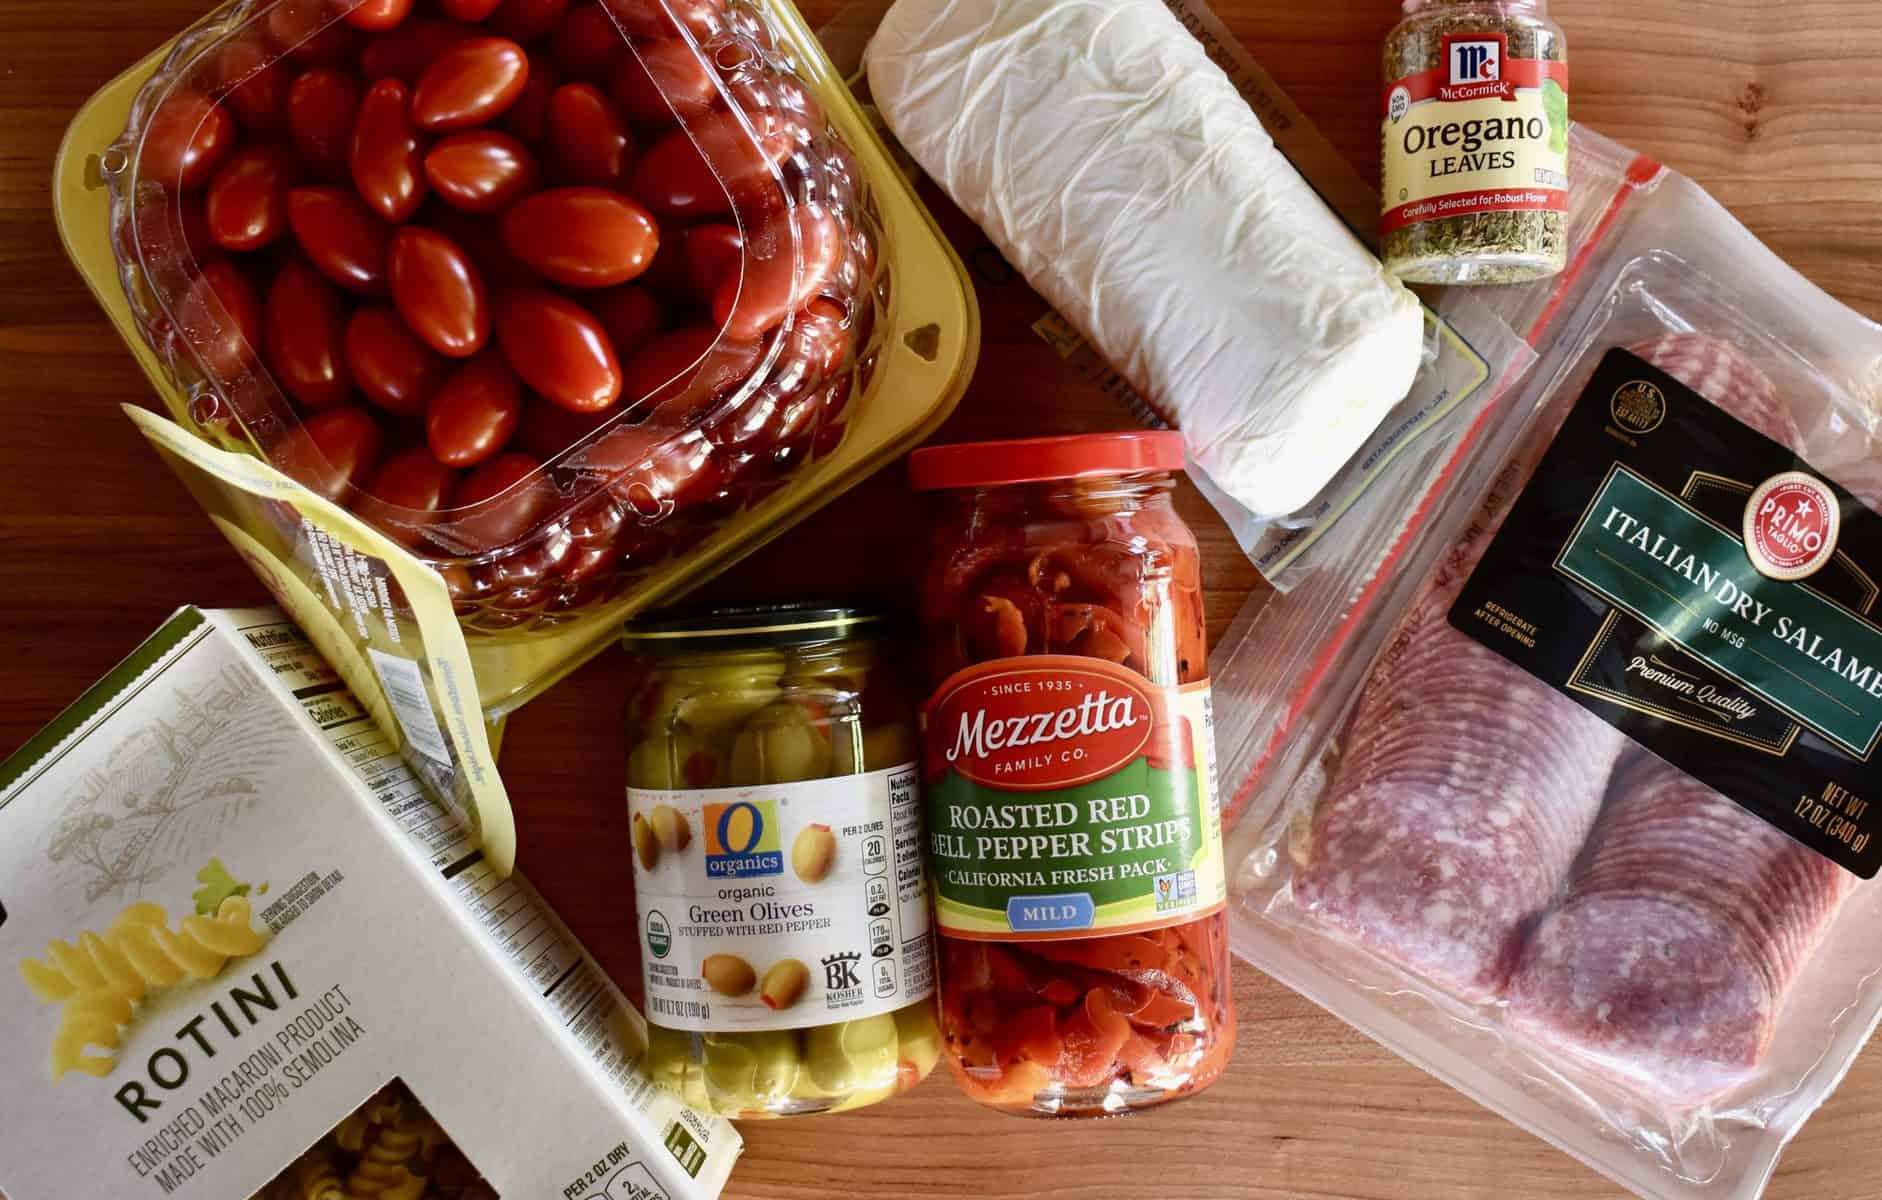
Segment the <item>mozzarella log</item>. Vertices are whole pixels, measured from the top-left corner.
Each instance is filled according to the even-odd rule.
[[[1421,364],[1423,325],[1420,304],[1333,214],[1285,159],[1230,81],[1159,0],[899,0],[885,17],[866,54],[870,89],[890,128],[919,163],[984,230],[1010,261],[1185,438],[1190,458],[1223,490],[1258,515],[1284,515],[1307,505],[1406,395]]]

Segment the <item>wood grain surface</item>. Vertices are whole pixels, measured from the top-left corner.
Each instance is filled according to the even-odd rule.
[[[64,124],[89,93],[201,13],[203,0],[4,0],[0,8],[0,630],[0,751],[16,746],[183,602],[222,607],[264,602],[267,597],[115,407],[147,398],[146,385],[67,262],[51,222],[47,180]],[[1203,1096],[1144,1116],[1077,1124],[1031,1123],[993,1115],[967,1101],[941,1071],[911,1096],[855,1115],[747,1126],[748,1151],[728,1194],[742,1199],[831,1196],[1513,1198],[1616,1197],[1615,1186],[1407,1065],[1251,968],[1237,966],[1240,1045],[1231,1073]],[[1693,176],[1823,288],[1874,317],[1882,317],[1882,8],[1871,0],[1555,0],[1573,52],[1575,116]],[[637,981],[626,828],[622,815],[622,661],[609,653],[511,722],[502,763],[518,810],[524,869],[624,984]],[[1351,160],[1376,175],[1376,58],[1397,8],[1387,0],[1217,0],[1217,11]],[[972,226],[944,211],[949,229],[977,272],[989,325],[974,387],[943,436],[950,440],[1122,427],[1129,416],[1066,369],[1025,326],[1044,306],[1005,273]],[[921,511],[892,467],[710,588],[716,598],[836,593],[905,601]],[[1769,1194],[1789,1200],[1882,1196],[1882,1049],[1872,1049],[1795,1144]],[[1205,543],[1212,631],[1219,635],[1257,580],[1208,509],[1186,490],[1182,506]],[[842,0],[806,0],[813,25],[835,13]]]

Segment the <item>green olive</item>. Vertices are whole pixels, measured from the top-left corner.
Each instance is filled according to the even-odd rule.
[[[682,723],[675,723],[667,727],[652,730],[630,750],[628,761],[629,786],[657,790],[675,790],[710,787],[717,783],[723,769],[722,757]]]
[[[884,770],[915,762],[919,759],[918,739],[913,728],[903,722],[893,722],[864,731],[861,737],[865,771]]]
[[[771,1111],[790,1098],[801,1068],[802,1054],[796,1031],[704,1034],[704,1079],[714,1110],[728,1114]]]
[[[808,1075],[828,1095],[846,1096],[859,1091],[885,1089],[894,1091],[899,1057],[899,1040],[895,1018],[891,1013],[813,1028],[805,1032],[805,1053]]]
[[[803,707],[787,700],[769,705],[752,716],[740,731],[732,749],[729,776],[732,786],[750,786],[820,779],[830,777],[833,757],[828,731],[818,726]]]
[[[898,1010],[893,1014],[899,1038],[899,1064],[903,1077],[899,1085],[902,1090],[912,1087],[928,1075],[940,1059],[941,1037],[932,1000],[924,1000]]]
[[[686,1096],[690,1090],[690,1078],[698,1078],[699,1072],[692,1045],[693,1035],[685,1031],[670,1029],[649,1023],[648,1028],[648,1042],[644,1062],[646,1073],[657,1084],[668,1090]]]
[[[865,773],[866,745],[860,722],[852,718],[831,723],[830,730],[833,755],[832,770],[835,775],[850,775]]]

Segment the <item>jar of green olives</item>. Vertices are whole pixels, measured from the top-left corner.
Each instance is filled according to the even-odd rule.
[[[693,1107],[737,1118],[797,1115],[862,1107],[914,1087],[938,1060],[928,892],[921,851],[916,728],[913,708],[896,675],[884,617],[851,608],[786,605],[661,614],[630,625],[623,638],[647,669],[628,707],[628,807],[649,1033],[648,1072]]]

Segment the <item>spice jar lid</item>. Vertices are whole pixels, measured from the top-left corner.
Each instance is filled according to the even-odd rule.
[[[672,609],[651,613],[625,626],[621,637],[628,649],[642,654],[666,655],[805,645],[884,631],[891,621],[888,613],[848,606],[794,603],[779,603],[723,607]]]
[[[1181,433],[1166,431],[1130,431],[946,445],[917,450],[910,458],[911,483],[917,489],[928,490],[1002,485],[1107,475],[1181,470],[1186,462]]]

